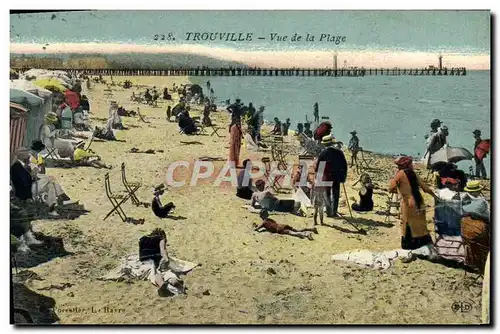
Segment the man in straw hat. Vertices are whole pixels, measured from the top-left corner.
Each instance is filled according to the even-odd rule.
[[[319,155],[315,168],[316,175],[315,182],[320,187],[324,187],[326,195],[327,203],[326,208],[328,217],[338,217],[338,208],[340,193],[340,184],[345,182],[347,175],[348,168],[346,159],[342,151],[334,146],[335,143],[333,138],[329,135],[323,137],[321,143],[326,147]],[[323,185],[319,184],[320,181],[332,183],[329,185]]]
[[[56,207],[58,205],[65,205],[74,203],[65,192],[60,185],[56,182],[54,178],[47,175],[41,174],[40,175],[36,169],[28,169],[21,161],[29,161],[30,153],[28,149],[20,147],[15,154],[11,154],[11,165],[10,169],[11,181],[13,185],[16,197],[22,200],[31,200],[35,197],[40,196],[45,204],[49,207],[49,215],[53,216],[57,216]]]
[[[464,190],[465,191],[470,195],[475,198],[481,198],[483,197],[481,192],[484,188],[484,187],[479,181],[475,180],[473,181],[468,181]]]

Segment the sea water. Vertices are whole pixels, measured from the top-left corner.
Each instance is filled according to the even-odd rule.
[[[276,117],[283,121],[289,117],[292,123],[291,129],[295,129],[298,122],[304,122],[306,114],[309,120],[313,120],[313,104],[318,101],[320,117],[327,116],[331,121],[335,138],[347,144],[352,130],[356,129],[362,149],[385,154],[408,154],[416,157],[425,153],[426,141],[424,137],[430,130],[430,122],[437,117],[449,128],[448,142],[450,146],[467,148],[472,154],[474,143],[473,130],[480,129],[484,140],[490,138],[491,121],[490,90],[490,71],[469,71],[466,76],[384,76],[344,77],[190,77],[191,82],[200,84],[206,93],[206,82],[210,81],[215,93],[218,104],[227,99],[234,100],[239,97],[245,105],[252,101],[256,109],[265,105],[265,120],[271,120]],[[467,171],[472,162],[463,162],[458,165]],[[485,161],[486,168],[489,172],[491,158],[489,154]]]

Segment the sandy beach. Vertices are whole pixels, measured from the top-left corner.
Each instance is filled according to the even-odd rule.
[[[91,91],[84,92],[90,99],[93,125],[103,126],[108,115],[109,100],[115,100],[128,110],[139,107],[150,123],[139,122],[138,118],[123,117],[124,123],[130,129],[117,132],[117,138],[126,142],[94,142],[91,148],[113,167],[112,171],[84,167],[69,169],[49,168],[47,173],[56,177],[71,198],[79,200],[90,213],[72,221],[58,220],[39,220],[32,223],[35,231],[63,239],[66,250],[73,254],[58,258],[29,269],[39,275],[44,281],[31,280],[26,285],[34,291],[52,284],[72,283],[71,287],[61,290],[38,291],[56,300],[56,311],[63,324],[409,324],[476,324],[481,322],[481,280],[474,284],[475,274],[465,274],[464,270],[422,260],[406,263],[398,261],[385,272],[330,261],[332,255],[358,249],[382,251],[400,248],[399,221],[393,217],[390,223],[384,222],[385,216],[375,212],[386,210],[387,186],[393,174],[393,158],[367,154],[372,167],[380,169],[372,175],[377,188],[374,193],[375,209],[367,214],[354,213],[354,222],[367,231],[366,235],[357,234],[354,228],[340,219],[325,218],[328,226],[320,226],[314,241],[275,234],[253,232],[252,223],[261,221],[259,216],[242,207],[246,202],[235,197],[235,189],[226,183],[217,188],[207,179],[193,187],[172,188],[162,196],[163,203],[171,201],[177,206],[175,215],[186,219],[158,219],[149,208],[137,207],[128,202],[122,206],[129,217],[146,219],[143,225],[124,224],[116,214],[103,221],[111,206],[104,191],[104,176],[109,171],[113,190],[121,192],[120,165],[125,161],[128,181],[140,181],[143,185],[136,194],[141,201],[151,202],[153,187],[164,182],[169,163],[180,160],[193,161],[203,156],[223,158],[215,166],[223,166],[228,155],[229,138],[227,113],[223,110],[212,114],[212,120],[221,127],[221,138],[214,135],[188,136],[180,134],[176,123],[167,122],[165,115],[166,106],[176,104],[177,93],[172,101],[162,102],[155,108],[129,101],[131,93],[145,90],[113,88],[113,98],[104,96],[105,85],[93,84]],[[138,252],[138,239],[158,226],[167,232],[169,253],[178,258],[201,264],[184,277],[188,295],[165,298],[158,297],[156,288],[148,281],[122,282],[118,283],[97,280],[116,266],[120,258]],[[129,79],[135,84],[169,88],[176,84],[188,83],[187,77],[136,77]],[[273,215],[275,221],[298,227],[313,226],[313,218],[288,215]],[[358,195],[358,187],[353,185],[360,176],[350,169],[346,186],[350,204]],[[471,300],[475,307],[468,313],[453,313],[452,303]],[[248,152],[243,145],[240,159],[260,160],[264,153]],[[142,150],[164,150],[155,154],[127,153],[133,146]],[[342,191],[339,211],[349,217],[346,199]],[[429,229],[433,231],[431,207],[427,214]],[[191,177],[184,168],[177,176]],[[75,313],[74,308],[97,310]],[[432,206],[432,198],[425,196],[426,204]],[[201,109],[195,109],[193,115],[201,115]],[[124,76],[114,81],[125,81]],[[288,157],[296,162],[298,157]]]

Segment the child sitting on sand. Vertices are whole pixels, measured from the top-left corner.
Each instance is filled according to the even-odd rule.
[[[362,185],[359,191],[360,203],[352,203],[352,210],[360,212],[367,212],[373,210],[374,203],[372,198],[373,194],[373,185],[370,176],[365,173],[360,177],[361,186]]]
[[[260,225],[254,224],[254,230],[260,233],[266,231],[272,233],[284,234],[294,236],[301,238],[308,238],[309,240],[313,240],[312,232],[318,234],[317,228],[296,229],[288,225],[281,224],[269,218],[269,214],[267,210],[261,210],[260,215],[263,221]]]

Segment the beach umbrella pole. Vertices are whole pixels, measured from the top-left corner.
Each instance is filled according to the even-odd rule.
[[[346,201],[349,209],[350,217],[353,218],[354,218],[352,212],[350,204],[348,198],[346,190],[345,185],[346,184],[342,183],[343,188],[345,196],[346,196]],[[346,219],[347,223],[348,223],[352,226],[359,232],[367,234],[366,233],[365,229],[359,228],[354,224],[351,222],[347,220]]]
[[[353,216],[351,208],[347,194],[346,190],[345,185],[346,184],[342,183],[343,188],[345,196],[346,196],[346,201],[349,209],[350,217],[353,218]]]

